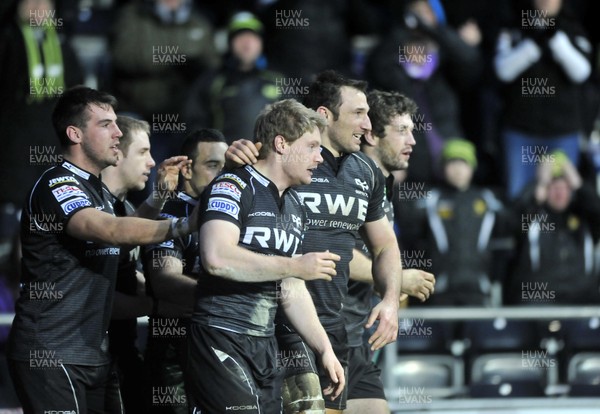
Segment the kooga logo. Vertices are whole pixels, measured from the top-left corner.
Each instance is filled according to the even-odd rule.
[[[72,410],[68,411],[45,410],[44,413],[45,414],[76,414],[76,411]]]
[[[225,407],[226,411],[230,410],[233,411],[240,411],[257,409],[259,408],[255,405],[245,405],[243,406],[231,406]]]

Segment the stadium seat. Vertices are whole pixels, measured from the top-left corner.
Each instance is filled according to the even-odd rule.
[[[408,402],[408,400],[421,398],[425,395],[430,398],[445,398],[458,395],[464,392],[464,365],[460,357],[453,356],[452,351],[455,325],[451,323],[418,319],[400,318],[399,323],[399,332],[396,344],[397,351],[391,375],[385,374],[391,383],[392,399],[396,399],[396,393],[400,401]],[[418,393],[419,388],[422,395],[409,395]],[[405,392],[405,398],[402,390],[410,390]]]
[[[506,353],[481,355],[475,358],[472,365],[470,376],[471,380],[469,388],[470,396],[475,398],[488,397],[541,397],[545,395],[544,391],[549,370],[556,366],[556,361],[550,358],[532,356],[521,353]]]
[[[584,318],[586,319],[565,320],[561,321],[561,330],[563,339],[565,343],[565,349],[570,355],[583,351],[595,351],[600,350],[600,318]]]
[[[397,391],[400,397],[404,390],[412,390],[423,389],[422,394],[435,398],[446,398],[462,393],[464,385],[463,376],[463,365],[461,359],[448,355],[428,355],[410,354],[412,355],[398,355],[396,363],[392,370],[392,389]]]
[[[568,365],[568,382],[570,386],[569,396],[592,396],[597,397],[600,393],[600,353],[578,353],[571,358]]]
[[[398,351],[401,355],[409,353],[450,354],[453,340],[454,340],[454,324],[445,322],[401,318],[399,321],[399,332],[397,342],[397,347]]]
[[[536,323],[531,321],[509,320],[502,318],[497,318],[492,320],[476,321],[468,321],[463,323],[462,328],[462,336],[467,343],[466,346],[470,355],[478,355],[483,353],[500,352],[512,352],[530,349],[537,349],[540,345],[540,336]]]

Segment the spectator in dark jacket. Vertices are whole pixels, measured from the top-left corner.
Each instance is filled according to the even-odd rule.
[[[516,209],[514,230],[518,241],[514,265],[506,284],[506,302],[513,304],[597,304],[600,299],[599,287],[600,279],[600,270],[594,256],[594,247],[600,238],[600,199],[594,190],[586,185],[565,153],[560,150],[548,154],[546,161],[538,166],[538,178],[526,188],[520,199]]]
[[[540,158],[546,156],[555,149],[562,149],[577,167],[579,158],[579,141],[583,125],[581,102],[583,97],[580,86],[591,74],[590,56],[591,46],[580,24],[569,16],[561,0],[533,0],[520,11],[517,24],[503,29],[498,38],[494,63],[497,76],[504,84],[504,115],[502,123],[502,140],[504,147],[504,159],[508,196],[514,199],[533,178]]]
[[[272,68],[300,81],[302,86],[308,86],[317,73],[331,68],[349,76],[352,65],[352,35],[374,33],[378,31],[381,25],[377,12],[371,1],[361,0],[272,0],[265,3],[270,5],[261,11],[260,15],[266,29],[266,54]]]
[[[453,138],[447,141],[442,152],[444,183],[440,186],[428,191],[426,195],[412,203],[403,202],[405,208],[417,208],[405,216],[410,217],[412,222],[407,224],[420,228],[420,233],[413,233],[417,243],[413,240],[410,248],[403,248],[406,266],[427,266],[436,276],[436,293],[430,298],[429,305],[450,305],[487,306],[499,303],[499,297],[493,304],[492,275],[493,257],[492,242],[504,220],[502,204],[489,189],[472,185],[472,179],[477,163],[474,144],[466,140]],[[405,191],[406,187],[400,186],[399,199],[409,194]]]
[[[407,5],[402,24],[394,28],[390,33],[373,52],[367,65],[368,77],[374,87],[391,90],[398,90],[414,99],[421,111],[412,118],[415,125],[414,133],[417,143],[415,150],[416,157],[408,174],[410,181],[433,181],[435,170],[445,138],[465,135],[460,122],[460,107],[457,92],[466,89],[475,82],[480,70],[480,58],[478,49],[461,38],[458,32],[440,22],[427,0],[411,0]],[[437,178],[441,178],[438,170]]]
[[[135,1],[122,8],[116,22],[112,44],[115,94],[120,101],[120,110],[138,113],[154,127],[155,118],[166,115],[178,116],[189,84],[201,71],[217,66],[219,58],[214,45],[212,25],[201,15],[194,11],[192,0],[155,0],[148,3]]]
[[[284,77],[265,68],[266,63],[263,54],[263,24],[250,12],[240,12],[233,16],[228,26],[229,49],[224,59],[224,64],[220,69],[211,71],[198,78],[192,86],[184,111],[187,127],[192,130],[208,127],[221,130],[229,143],[241,138],[252,139],[255,120],[257,116],[266,105],[275,101],[279,98],[283,89]]]

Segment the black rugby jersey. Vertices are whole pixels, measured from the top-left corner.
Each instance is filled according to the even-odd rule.
[[[112,205],[103,192],[104,185],[99,178],[66,161],[44,172],[32,189],[25,203],[21,224],[22,258],[21,292],[16,304],[16,312],[9,343],[9,358],[55,368],[59,363],[96,366],[109,363],[107,330],[110,320],[120,251],[119,247],[76,239],[66,233],[66,226],[70,218],[77,212],[86,208],[93,208],[113,214]]]
[[[363,335],[366,323],[371,310],[372,304],[371,300],[374,293],[373,284],[349,280],[348,285],[348,293],[344,301],[342,312],[345,320],[345,325],[348,338],[348,343],[350,347],[354,347],[361,346],[363,342]],[[386,181],[385,197],[383,203],[383,208],[387,218],[392,226],[394,221],[394,213],[391,202],[393,195],[393,176],[389,176]],[[356,243],[355,248],[367,256],[371,257],[370,253],[360,234],[356,233]]]
[[[298,187],[297,191],[304,203],[308,216],[308,230],[305,235],[303,246],[304,253],[328,250],[342,257],[336,265],[337,274],[332,281],[315,280],[305,282],[310,292],[322,325],[327,330],[334,327],[343,328],[344,321],[341,314],[342,302],[347,293],[349,274],[349,263],[352,258],[356,239],[355,234],[364,223],[378,220],[385,216],[382,205],[384,197],[385,180],[381,171],[371,159],[359,152],[345,155],[337,159],[326,148],[322,147],[322,154],[324,161],[315,171],[310,185]]]
[[[280,198],[277,186],[252,167],[246,166],[221,175],[214,180],[204,191],[201,199],[202,211],[201,225],[211,220],[224,220],[236,224],[240,229],[239,246],[258,253],[268,255],[291,256],[302,253],[302,241],[306,220],[306,214],[299,197],[293,189],[287,189]],[[274,332],[274,317],[280,292],[280,282],[268,282],[246,283],[232,281],[202,272],[199,277],[193,321],[205,325],[252,336],[272,336]]]

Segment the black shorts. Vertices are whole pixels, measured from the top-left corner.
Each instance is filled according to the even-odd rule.
[[[187,338],[164,338],[148,337],[144,363],[146,369],[144,402],[144,414],[188,414],[188,408],[183,371],[187,363]]]
[[[188,362],[185,374],[189,408],[193,413],[212,414],[242,412],[248,414],[271,413],[276,414],[282,411],[281,387],[283,370],[279,369],[277,358],[277,344],[274,337],[258,337],[240,334],[192,323],[188,335]]]
[[[381,370],[371,361],[370,354],[370,349],[366,343],[361,346],[355,347],[351,347],[349,352],[348,375],[349,379],[348,386],[348,400],[357,399],[386,399],[384,391],[384,387],[381,378]]]
[[[9,371],[18,397],[22,405],[24,414],[41,414],[54,411],[96,414],[108,413],[113,414],[124,414],[119,388],[118,375],[111,365],[98,366],[64,365],[58,361],[49,361],[51,368],[31,367],[29,362],[23,361],[16,361],[9,359]]]

